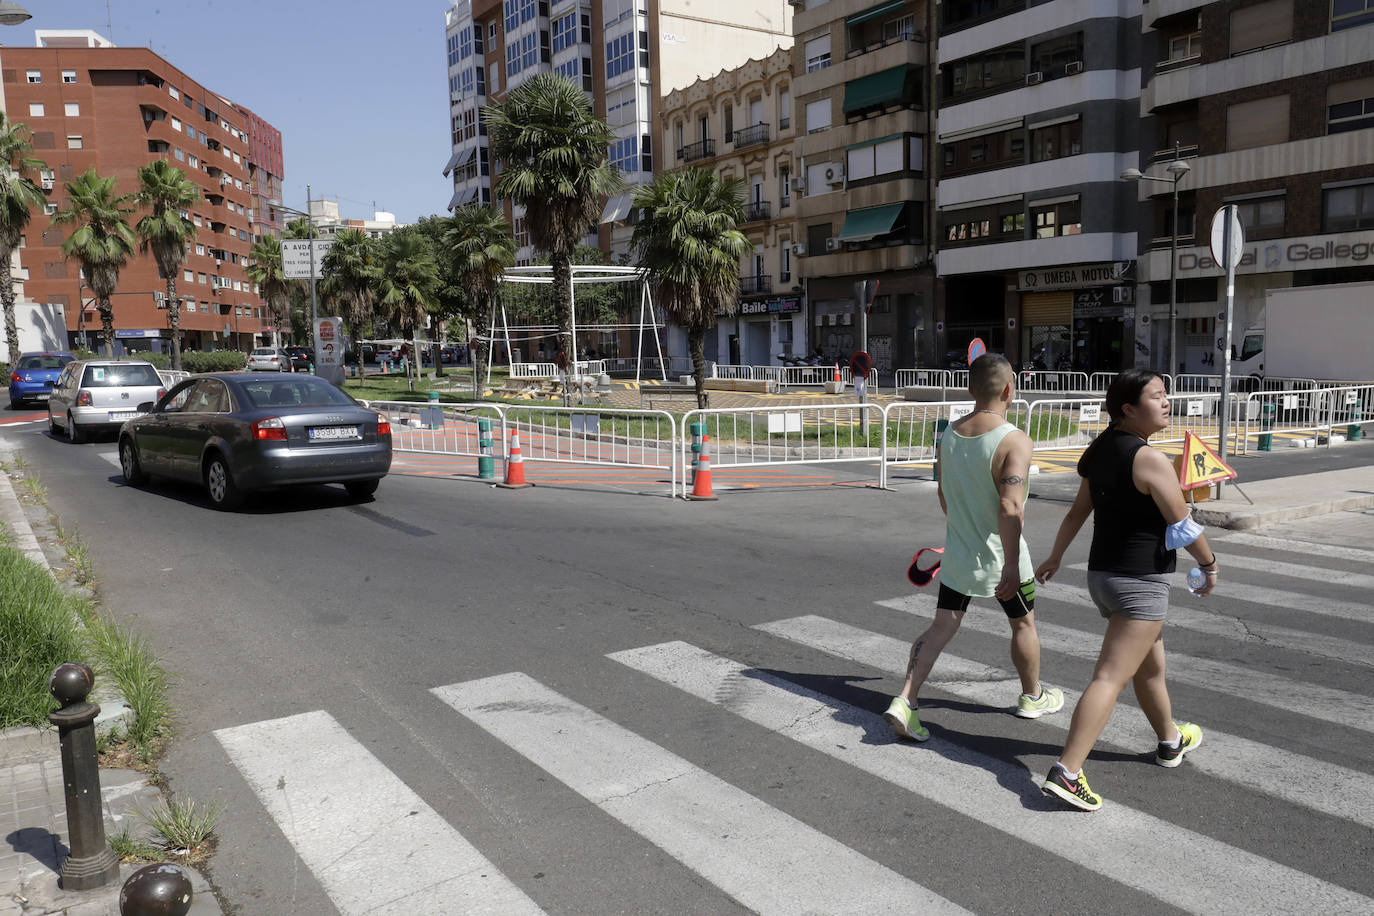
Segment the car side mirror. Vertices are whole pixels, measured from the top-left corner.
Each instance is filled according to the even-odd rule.
[[[153,409],[154,403],[150,401],[140,403],[137,408],[138,412],[143,413],[148,413]]]

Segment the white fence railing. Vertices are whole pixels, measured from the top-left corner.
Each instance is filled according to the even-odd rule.
[[[558,375],[558,368],[554,362],[528,362],[526,363],[514,363],[509,366],[509,379],[552,379]]]
[[[914,369],[899,369],[895,371],[894,387],[897,394],[901,393],[904,389],[914,387],[935,387],[946,388],[950,387],[952,374],[949,370],[913,368]]]
[[[837,367],[833,366],[785,366],[778,368],[778,383],[780,388],[800,386],[821,386],[827,382],[832,381]]]
[[[777,465],[808,464],[860,461],[880,461],[883,453],[884,409],[876,404],[831,405],[695,410],[683,415],[680,428],[684,449],[691,441],[690,431],[694,423],[702,424],[703,432],[710,437],[708,448],[712,469],[731,469]],[[868,436],[864,434],[865,418],[869,427]]]
[[[1040,392],[1085,392],[1090,390],[1088,374],[1084,372],[1064,371],[1024,370],[1017,375],[1017,390]]]
[[[713,364],[711,377],[720,379],[741,380],[749,380],[754,378],[754,367],[747,365],[721,364]]]

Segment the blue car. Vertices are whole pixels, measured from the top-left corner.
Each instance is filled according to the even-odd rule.
[[[25,401],[46,402],[55,383],[63,368],[75,359],[74,354],[62,352],[32,352],[21,354],[10,375],[9,396],[12,408],[18,409]]]

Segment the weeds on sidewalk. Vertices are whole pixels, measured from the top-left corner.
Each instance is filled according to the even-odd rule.
[[[0,728],[27,725],[47,726],[47,714],[58,705],[46,689],[51,671],[62,663],[79,659],[82,655],[82,641],[75,624],[74,599],[63,592],[44,569],[9,546],[0,549],[0,620]]]
[[[194,800],[183,802],[164,802],[150,812],[139,812],[141,816],[155,832],[160,839],[162,848],[184,864],[193,865],[205,860],[213,851],[213,830],[222,810],[218,803],[200,806]]]
[[[126,826],[119,834],[107,835],[107,841],[109,846],[122,863],[153,863],[163,861],[163,850],[158,846],[146,840],[131,835]]]
[[[55,523],[55,528],[59,542],[63,547],[70,565],[71,574],[78,585],[89,586],[94,582],[94,570],[87,547],[81,539],[78,530],[74,527],[69,531],[59,523]]]

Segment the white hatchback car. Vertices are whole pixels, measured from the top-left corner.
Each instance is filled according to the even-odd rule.
[[[289,371],[291,362],[289,354],[282,348],[260,347],[252,350],[247,358],[246,367],[247,371]]]
[[[54,435],[64,430],[71,443],[81,442],[90,432],[98,430],[115,431],[126,420],[138,415],[138,405],[148,402],[157,402],[165,392],[165,387],[153,364],[145,361],[94,359],[74,361],[66,365],[53,387],[48,404],[50,428]]]

